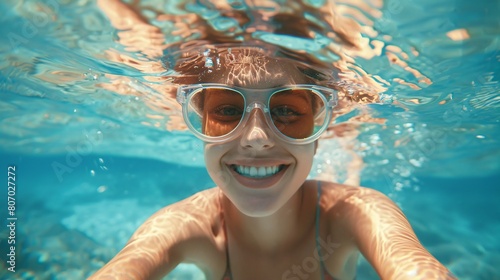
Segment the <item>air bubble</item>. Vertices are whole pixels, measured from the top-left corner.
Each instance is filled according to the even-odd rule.
[[[409,169],[403,168],[404,169],[400,170],[399,174],[403,177],[408,177],[412,174],[411,173]]]
[[[207,57],[205,61],[205,67],[210,68],[214,67],[213,66],[213,60],[211,58]]]
[[[85,80],[92,81],[98,80],[99,78],[99,74],[94,72],[90,67],[88,70],[88,72],[84,73]]]
[[[409,128],[413,126],[413,123],[406,123],[402,125],[404,126],[402,127]]]
[[[411,164],[416,167],[421,167],[421,161],[415,159],[411,159],[409,160],[410,164]]]

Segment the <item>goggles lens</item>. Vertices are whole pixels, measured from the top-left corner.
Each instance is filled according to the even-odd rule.
[[[279,89],[266,95],[259,95],[259,104],[265,105],[263,109],[268,123],[273,126],[275,131],[293,140],[300,140],[307,139],[326,128],[330,118],[330,112],[327,105],[328,100],[317,90],[312,87],[308,88],[293,87],[291,88]],[[236,130],[245,117],[253,108],[250,104],[255,102],[236,89],[220,86],[204,86],[195,89],[188,93],[186,100],[187,104],[184,104],[185,116],[191,128],[203,136],[205,140],[215,137],[225,136]]]

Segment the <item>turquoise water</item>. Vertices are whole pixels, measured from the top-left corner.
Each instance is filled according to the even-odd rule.
[[[498,77],[500,73],[500,26],[498,1],[418,1],[402,1],[338,3],[325,11],[338,15],[334,27],[322,23],[316,13],[324,3],[320,1],[303,1],[310,9],[294,8],[283,1],[267,2],[258,7],[230,0],[227,7],[216,7],[202,1],[183,6],[171,1],[142,1],[131,9],[142,15],[147,25],[132,27],[113,25],[109,15],[92,1],[5,1],[1,2],[0,75],[0,150],[4,187],[0,199],[8,201],[7,166],[16,166],[16,188],[16,273],[8,272],[9,247],[8,204],[1,204],[0,215],[6,226],[1,229],[1,279],[84,279],[100,267],[121,248],[138,225],[158,209],[213,185],[203,166],[202,143],[180,127],[178,108],[168,94],[168,77],[176,76],[171,66],[172,48],[176,43],[202,39],[208,27],[235,40],[252,38],[312,54],[325,63],[347,62],[335,64],[343,75],[339,84],[353,106],[336,118],[337,125],[349,124],[353,132],[322,139],[311,175],[342,182],[358,182],[386,193],[401,206],[423,244],[460,279],[500,279],[499,205],[500,157],[500,103]],[[294,21],[268,22],[269,29],[251,33],[247,27],[256,22],[267,23],[259,15],[282,12],[308,19],[312,40],[271,33],[272,27],[283,26]],[[199,279],[200,273],[190,266],[182,266],[168,279]],[[218,10],[256,12],[247,23],[240,23]],[[359,264],[358,279],[378,279],[365,261]],[[176,18],[171,16],[194,14],[200,15],[194,20],[188,17]],[[342,34],[343,26],[351,28],[344,37],[327,34]]]

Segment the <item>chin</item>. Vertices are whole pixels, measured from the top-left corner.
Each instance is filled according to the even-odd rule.
[[[231,194],[228,194],[228,197],[236,208],[243,214],[247,216],[257,218],[262,217],[266,217],[274,214],[286,204],[289,199],[288,195],[279,190],[275,193],[265,193],[255,194],[257,193],[250,194],[248,193],[243,195],[240,193],[231,198]]]
[[[237,209],[243,214],[250,217],[256,218],[260,218],[269,216],[273,214],[280,209],[278,208],[280,207],[266,207],[255,205],[242,205],[234,204]]]

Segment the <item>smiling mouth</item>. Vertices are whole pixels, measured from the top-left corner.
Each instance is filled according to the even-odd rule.
[[[285,166],[286,165],[264,166],[250,166],[236,165],[235,164],[231,165],[231,167],[235,172],[242,176],[248,177],[249,178],[256,179],[267,178],[275,175],[281,171]]]

